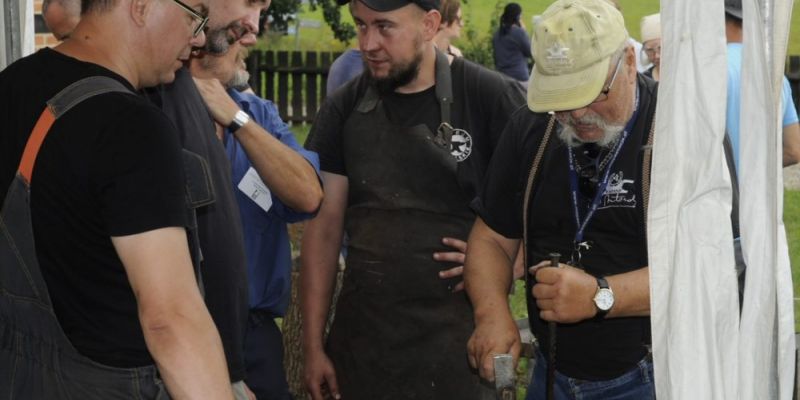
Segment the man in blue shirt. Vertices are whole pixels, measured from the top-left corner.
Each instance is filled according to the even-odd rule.
[[[287,225],[312,217],[322,201],[322,190],[319,177],[319,163],[317,154],[301,148],[279,115],[275,105],[250,93],[241,93],[232,88],[246,84],[248,76],[242,65],[247,52],[236,42],[226,54],[219,56],[206,55],[192,60],[191,72],[216,123],[218,136],[224,145],[231,163],[233,187],[239,206],[244,234],[248,276],[250,316],[245,338],[246,383],[258,399],[290,399],[283,366],[283,351],[282,338],[274,319],[283,316],[288,305],[290,294],[291,253]]]
[[[739,130],[741,95],[741,75],[743,44],[742,15],[741,0],[726,0],[725,9],[728,69],[728,83],[726,121],[726,127],[733,149],[735,163],[737,171],[739,170],[739,155],[740,139]],[[784,108],[782,113],[783,141],[783,167],[800,162],[800,124],[798,124],[798,115],[793,101],[791,89],[788,81],[784,76],[782,91],[783,104]]]

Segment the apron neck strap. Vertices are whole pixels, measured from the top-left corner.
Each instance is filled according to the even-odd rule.
[[[435,48],[436,55],[435,72],[435,91],[437,99],[440,105],[440,113],[441,123],[449,124],[451,116],[450,113],[453,100],[451,72],[448,57],[442,52]]]
[[[435,72],[435,92],[437,100],[440,105],[440,123],[445,123],[449,124],[451,116],[451,106],[453,101],[451,72],[448,57],[442,52],[436,49]],[[356,110],[362,113],[373,111],[380,101],[380,95],[377,89],[374,85],[369,85],[366,90],[363,96],[356,106]],[[366,70],[365,73],[370,73]]]

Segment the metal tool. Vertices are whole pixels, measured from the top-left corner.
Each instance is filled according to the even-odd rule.
[[[556,344],[557,324],[553,321],[548,321],[548,331],[549,335],[548,352],[548,359],[546,383],[546,400],[552,400],[554,397],[555,375],[556,367],[555,369],[556,357]],[[550,253],[550,267],[559,268],[559,260],[561,256],[559,253]]]
[[[495,378],[495,386],[497,398],[499,400],[516,400],[516,373],[514,368],[512,355],[508,354],[498,354],[493,357],[493,361]]]

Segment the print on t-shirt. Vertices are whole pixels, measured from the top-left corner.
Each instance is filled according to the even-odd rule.
[[[604,193],[601,204],[597,209],[616,208],[620,207],[625,208],[636,208],[636,194],[634,188],[634,180],[630,179],[624,179],[624,175],[622,171],[619,171],[610,175],[608,185]]]

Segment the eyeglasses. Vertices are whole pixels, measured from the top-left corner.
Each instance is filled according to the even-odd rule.
[[[649,56],[651,56],[655,54],[660,54],[661,52],[661,46],[656,46],[658,47],[648,48],[643,48],[642,50]]]
[[[610,83],[603,89],[595,100],[591,104],[602,102],[608,99],[608,95],[615,81],[615,79],[619,71],[622,61],[624,57],[624,53],[619,59],[616,65],[616,67],[611,79]]]
[[[204,28],[208,22],[208,17],[202,14],[193,8],[179,0],[171,0],[176,4],[193,17],[197,22],[198,20],[198,25],[194,28],[192,33],[193,37],[197,37]]]

